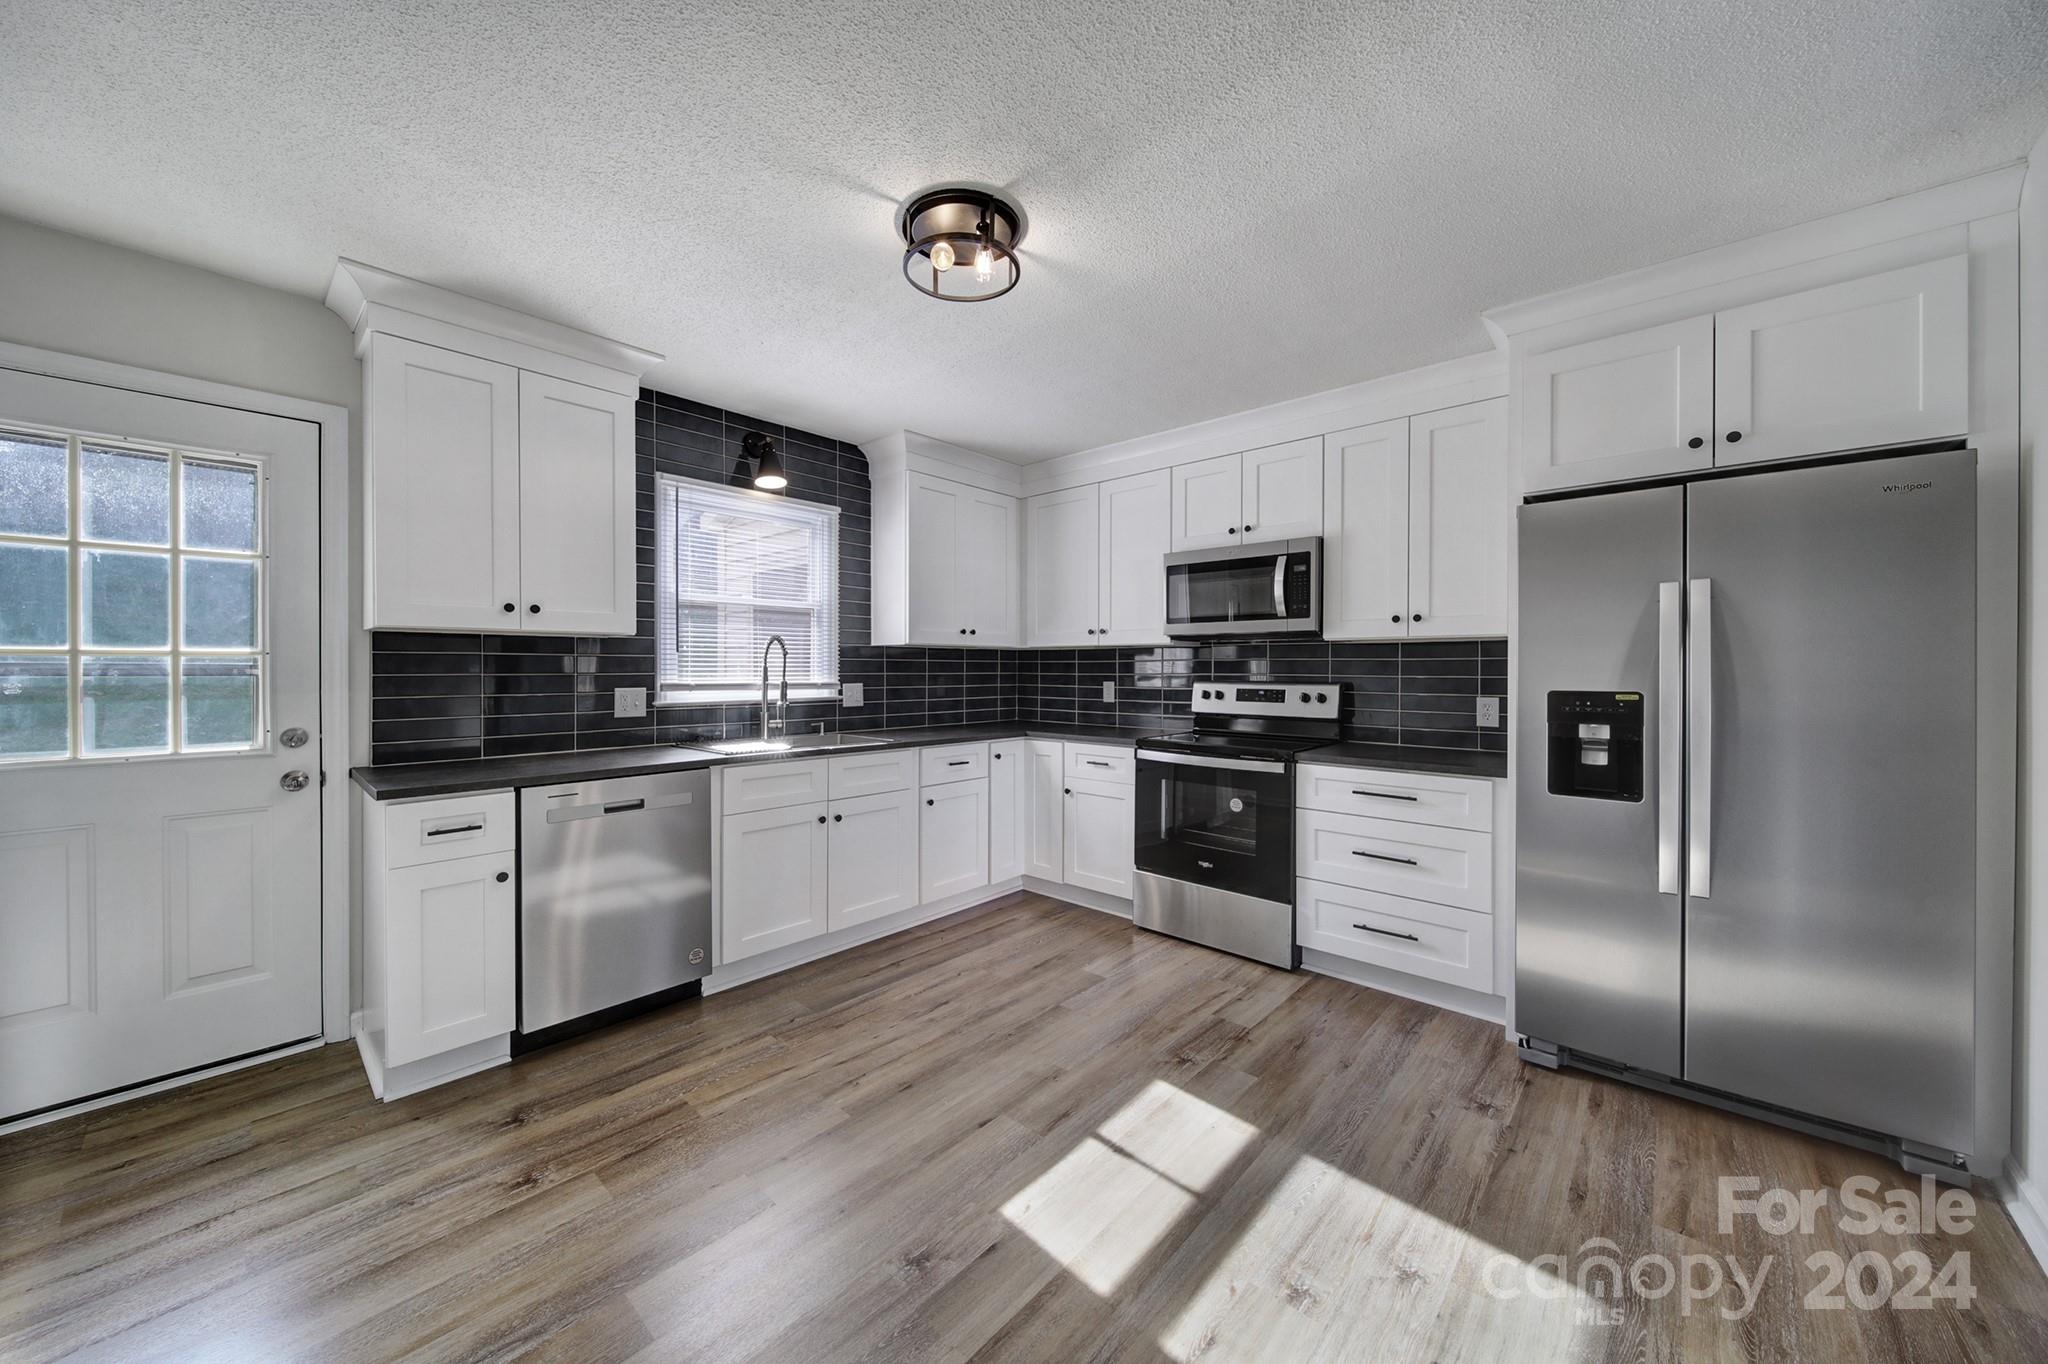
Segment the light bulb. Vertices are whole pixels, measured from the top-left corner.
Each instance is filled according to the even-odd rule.
[[[949,242],[940,241],[931,248],[929,255],[933,268],[938,271],[943,272],[952,268],[956,261],[956,252]]]
[[[985,244],[978,248],[975,258],[975,273],[977,281],[985,283],[991,281],[994,260],[991,248]]]

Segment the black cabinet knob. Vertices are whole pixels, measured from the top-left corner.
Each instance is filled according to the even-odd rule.
[[[1254,526],[1250,525],[1243,526],[1244,531],[1248,533],[1254,529]]]
[[[1231,527],[1227,529],[1227,533],[1234,535],[1238,533],[1238,527]]]
[[[817,822],[823,825],[826,821],[826,816],[822,815],[817,817]]]
[[[515,604],[511,602],[505,602],[502,608],[505,613],[513,613],[516,609]]]
[[[495,880],[500,883],[505,882],[509,880],[509,873],[501,871],[495,875]]]
[[[967,628],[963,627],[959,629],[959,634],[966,635],[968,632]]]
[[[971,635],[978,635],[978,629],[974,628],[970,628],[967,633]]]
[[[1071,796],[1072,794],[1071,788],[1063,788],[1063,795]]]
[[[1704,439],[1696,435],[1687,442],[1688,447],[1694,449],[1700,449],[1704,444]]]
[[[1413,622],[1420,622],[1423,618],[1422,613],[1414,613],[1411,618]]]
[[[927,799],[926,804],[929,806],[935,806],[935,799]]]
[[[538,614],[542,608],[537,602],[528,606],[529,613]]]
[[[1390,616],[1390,620],[1393,622],[1398,623],[1401,619],[1400,615],[1397,613]]]
[[[843,816],[839,814],[834,814],[832,817],[833,822],[840,822],[843,820]]]
[[[1742,438],[1742,433],[1739,431],[1731,430],[1726,435],[1725,439],[1730,443],[1738,443]]]
[[[998,761],[1002,759],[1004,755],[999,751],[992,754],[993,759]]]

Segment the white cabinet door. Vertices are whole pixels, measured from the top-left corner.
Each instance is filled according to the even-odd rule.
[[[1714,317],[1705,315],[1637,331],[1549,349],[1534,340],[1519,360],[1519,425],[1523,491],[1530,492],[1705,469],[1713,464]]]
[[[834,801],[829,806],[828,841],[828,930],[837,930],[916,906],[919,895],[918,873],[919,799],[917,791],[909,789]]]
[[[1099,781],[1069,780],[1066,785],[1064,882],[1126,899],[1133,895],[1135,791],[1131,786]]]
[[[1409,421],[1409,632],[1411,636],[1462,637],[1507,633],[1508,555],[1514,498],[1507,462],[1504,398],[1414,416]]]
[[[1242,528],[1238,540],[1250,542],[1319,536],[1323,533],[1323,437],[1317,436],[1248,451],[1242,455]]]
[[[1968,257],[1960,255],[1727,310],[1715,317],[1715,464],[1727,465],[1959,435],[1969,426],[1968,343]]]
[[[1174,551],[1241,544],[1243,484],[1242,456],[1231,454],[1171,469],[1171,547]]]
[[[1030,740],[1025,742],[1028,753],[1028,776],[1023,788],[1024,874],[1051,883],[1062,883],[1065,876],[1064,743],[1056,740]]]
[[[989,885],[989,781],[984,778],[923,788],[919,840],[920,900],[928,903]]]
[[[386,946],[385,1064],[392,1067],[511,1032],[516,1027],[516,893],[512,878],[516,854],[508,851],[491,855],[422,863],[388,871],[384,877]]]
[[[1029,779],[1029,745],[1024,739],[991,742],[988,775],[989,801],[989,883],[998,884],[1025,874],[1026,795]]]
[[[720,890],[721,962],[728,963],[819,935],[827,929],[828,814],[824,803],[724,816],[721,831]]]
[[[962,599],[969,644],[982,647],[1013,646],[1021,643],[1019,573],[1021,558],[1019,501],[1007,495],[970,488],[964,489],[956,555],[957,572],[963,584]]]
[[[519,576],[520,480],[519,447],[520,372],[512,367],[379,333],[372,338],[366,357],[367,418],[365,495],[366,589],[364,627],[503,631],[515,629],[526,614]]]
[[[1332,639],[1398,639],[1408,635],[1409,539],[1409,421],[1403,418],[1337,432],[1324,437],[1324,637]]]
[[[1099,518],[1097,485],[1086,486],[1034,496],[1026,501],[1027,554],[1029,570],[1025,587],[1027,646],[1089,645],[1097,642],[1099,603]]]
[[[634,634],[637,626],[635,423],[633,398],[539,374],[522,371],[519,381],[521,604],[516,616],[524,629],[585,636]]]
[[[1099,488],[1099,584],[1095,644],[1128,645],[1166,642],[1164,557],[1170,546],[1171,506],[1171,471],[1163,469],[1103,483]]]
[[[959,572],[958,549],[968,490],[959,484],[914,472],[907,478],[907,625],[908,643],[961,646],[966,640],[968,589]]]

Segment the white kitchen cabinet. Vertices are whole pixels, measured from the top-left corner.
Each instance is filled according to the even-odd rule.
[[[1969,257],[1957,255],[1721,311],[1714,318],[1714,464],[1727,465],[1961,435],[1969,426],[1968,337]]]
[[[586,635],[632,635],[637,627],[634,423],[632,397],[380,332],[366,346],[365,531],[367,628],[514,631],[529,630]]]
[[[1238,541],[1251,542],[1309,537],[1322,535],[1323,465],[1324,442],[1319,435],[1242,453],[1242,528]]]
[[[1242,456],[1233,454],[1171,468],[1171,548],[1176,551],[1241,544],[1243,493]]]
[[[822,934],[828,926],[829,809],[822,802],[724,816],[721,822],[720,869],[720,962],[729,963]]]
[[[1494,992],[1492,915],[1326,882],[1301,878],[1296,885],[1297,940],[1303,949],[1319,951],[1484,993]]]
[[[1022,560],[1019,501],[1015,497],[971,488],[965,504],[962,536],[957,559],[966,583],[967,622],[971,642],[983,647],[1017,645],[1021,642],[1020,571]]]
[[[1068,779],[1064,788],[1064,863],[1063,882],[1128,900],[1133,895],[1135,787],[1112,781]]]
[[[929,903],[990,885],[989,780],[984,778],[923,787],[918,856],[921,902]]]
[[[920,472],[906,474],[900,546],[892,535],[886,547],[878,534],[875,592],[903,592],[906,604],[899,617],[906,623],[902,640],[879,637],[891,633],[883,622],[895,618],[889,610],[877,610],[878,642],[968,647],[1012,647],[1020,641],[1018,499]],[[877,507],[877,519],[896,512]]]
[[[1022,876],[1025,870],[1026,790],[1029,779],[1029,746],[1026,740],[1002,740],[989,744],[988,786],[989,790],[989,882],[996,885]]]
[[[1022,814],[1024,874],[1050,883],[1063,882],[1065,874],[1065,770],[1064,743],[1056,740],[1026,740],[1028,770],[1022,791]]]
[[[1136,645],[1166,642],[1164,558],[1170,547],[1172,471],[1163,469],[1101,483],[1098,492],[1098,605],[1095,621],[1095,645]]]
[[[1097,485],[1091,484],[1027,498],[1025,510],[1027,576],[1025,585],[1026,641],[1031,646],[1095,645],[1101,612],[1100,551],[1101,517]]]
[[[1709,469],[1714,461],[1714,318],[1700,315],[1635,331],[1568,344],[1546,345],[1540,337],[1532,339],[1518,361],[1519,442],[1523,489],[1527,492]]]
[[[1333,433],[1324,438],[1324,637],[1336,639],[1400,639],[1408,635],[1409,595],[1409,420],[1402,418]]]
[[[919,902],[919,795],[913,788],[832,801],[829,805],[827,875],[827,929],[835,931],[916,906]]]
[[[1513,501],[1507,459],[1504,398],[1414,416],[1409,421],[1408,515],[1408,632],[1411,637],[1464,637],[1506,634],[1508,612],[1508,554],[1512,533]]]

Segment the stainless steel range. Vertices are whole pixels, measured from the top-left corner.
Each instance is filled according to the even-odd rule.
[[[1295,754],[1338,741],[1340,697],[1336,684],[1198,685],[1193,695],[1194,729],[1145,739],[1138,743],[1134,907],[1136,925],[1288,969],[1296,967],[1293,854],[1294,845],[1293,766]]]

